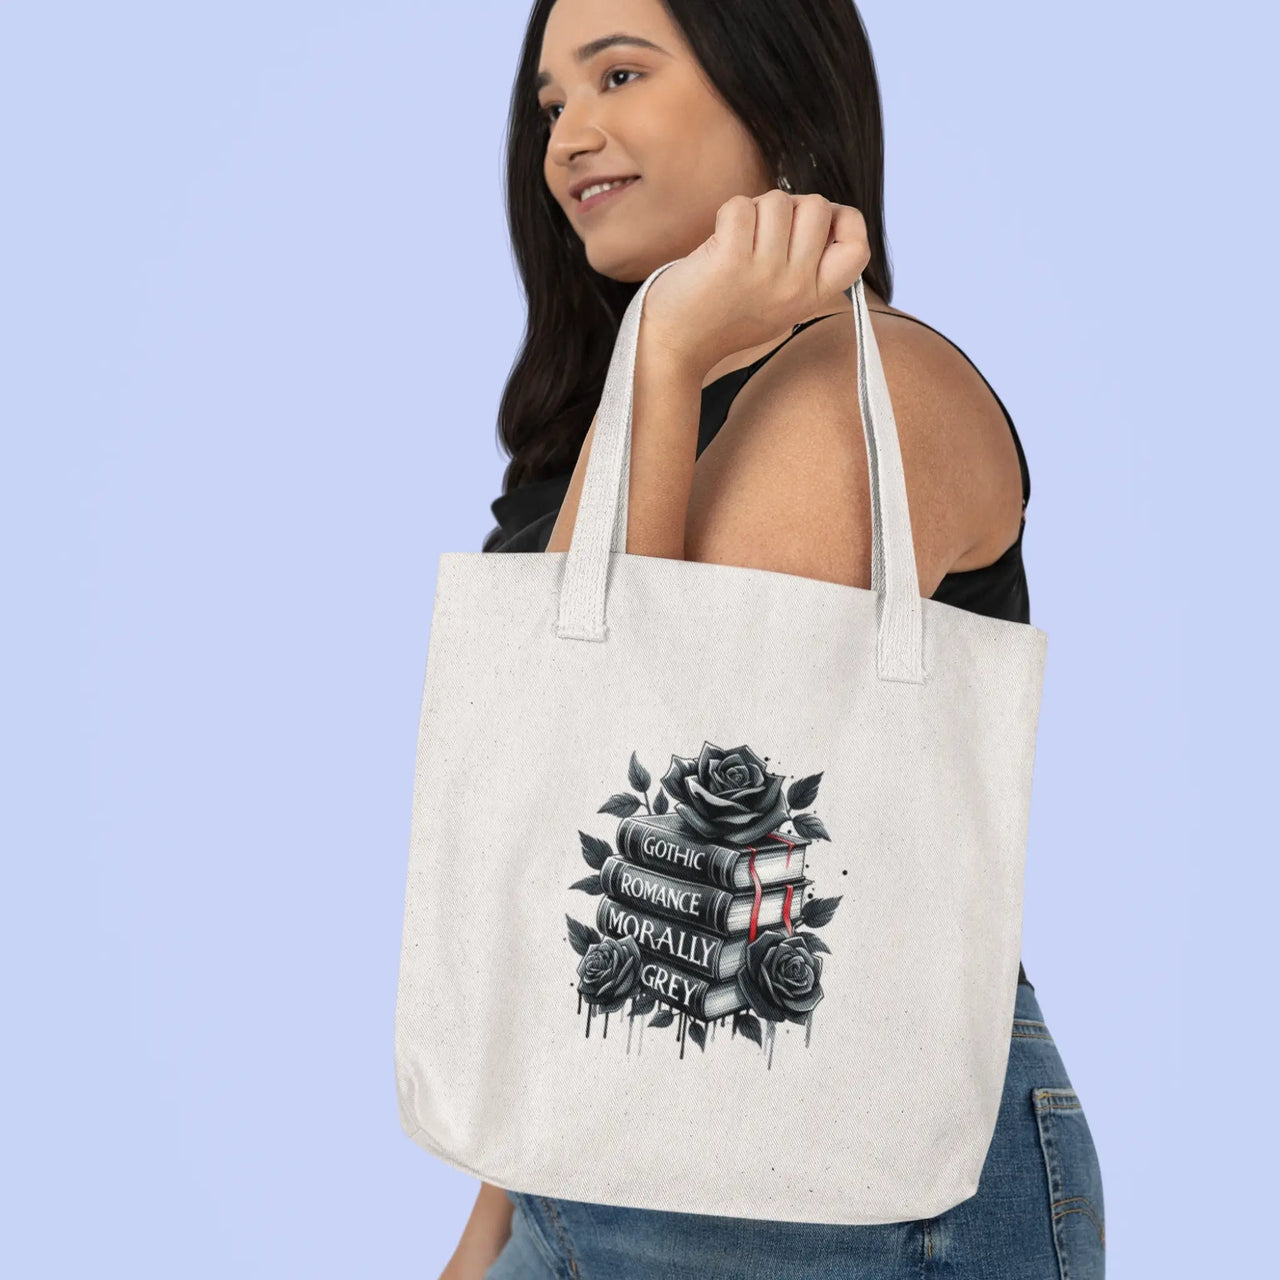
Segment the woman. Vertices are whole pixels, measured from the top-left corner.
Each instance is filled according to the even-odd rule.
[[[559,551],[567,548],[609,356],[626,303],[657,265],[677,259],[647,295],[637,359],[627,551],[762,568],[866,587],[870,579],[870,517],[865,449],[854,384],[855,340],[846,288],[861,273],[893,402],[906,474],[921,591],[938,601],[1029,622],[1020,544],[1030,481],[1021,447],[1005,408],[961,350],[928,326],[894,307],[882,218],[883,152],[877,81],[864,30],[852,0],[536,0],[523,48],[509,135],[510,223],[531,309],[527,342],[502,399],[501,434],[512,457],[485,551]],[[512,1192],[485,1183],[446,1275],[448,1280],[529,1277],[900,1277],[1102,1277],[1104,1254],[1103,1198],[1098,1161],[1086,1120],[1029,981],[1020,969],[1003,1102],[977,1194],[934,1219],[866,1226],[816,1225],[628,1209]]]

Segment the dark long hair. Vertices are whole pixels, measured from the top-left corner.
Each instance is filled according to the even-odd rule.
[[[861,210],[872,250],[863,281],[888,303],[892,297],[892,272],[884,236],[883,195],[884,145],[878,81],[866,30],[852,0],[661,0],[712,84],[755,140],[766,162],[785,175],[797,194],[812,191]],[[500,444],[509,455],[502,491],[572,471],[602,394],[609,360],[623,314],[640,283],[615,281],[590,267],[581,241],[547,187],[543,171],[549,121],[538,110],[535,80],[545,26],[555,0],[535,0],[520,56],[508,121],[507,160],[508,223],[517,266],[529,305],[525,337],[500,401],[497,429]],[[485,538],[484,551],[498,540],[496,528]]]

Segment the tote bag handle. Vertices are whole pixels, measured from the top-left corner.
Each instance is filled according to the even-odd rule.
[[[625,556],[634,382],[638,335],[644,298],[653,281],[676,260],[657,267],[639,287],[624,313],[609,365],[575,521],[559,590],[556,635],[562,639],[602,641],[607,637],[606,602],[612,556]],[[880,679],[923,684],[923,620],[904,476],[895,420],[860,275],[851,288],[857,350],[857,389],[868,459],[872,533],[872,568],[870,589],[878,596],[877,672]]]

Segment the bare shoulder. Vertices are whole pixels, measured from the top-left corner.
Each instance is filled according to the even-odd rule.
[[[869,585],[871,533],[866,450],[857,402],[855,333],[852,320],[835,317],[809,326],[778,351],[740,390],[723,425],[695,465],[686,534],[685,558],[760,567],[859,586]],[[946,573],[990,563],[1016,539],[1021,517],[1021,472],[1007,420],[983,378],[951,344],[928,327],[903,316],[874,311],[872,322],[894,409],[905,472],[921,595],[930,596]]]

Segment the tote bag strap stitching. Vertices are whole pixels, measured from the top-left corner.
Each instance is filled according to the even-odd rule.
[[[902,463],[892,406],[865,298],[861,276],[851,288],[857,344],[857,388],[868,461],[872,532],[871,590],[877,595],[877,673],[881,679],[923,684],[923,619]],[[675,261],[661,265],[641,284],[623,316],[610,361],[570,545],[564,557],[556,631],[558,638],[602,641],[607,637],[606,604],[611,566],[625,553],[631,427],[637,342],[644,298],[652,282]]]

